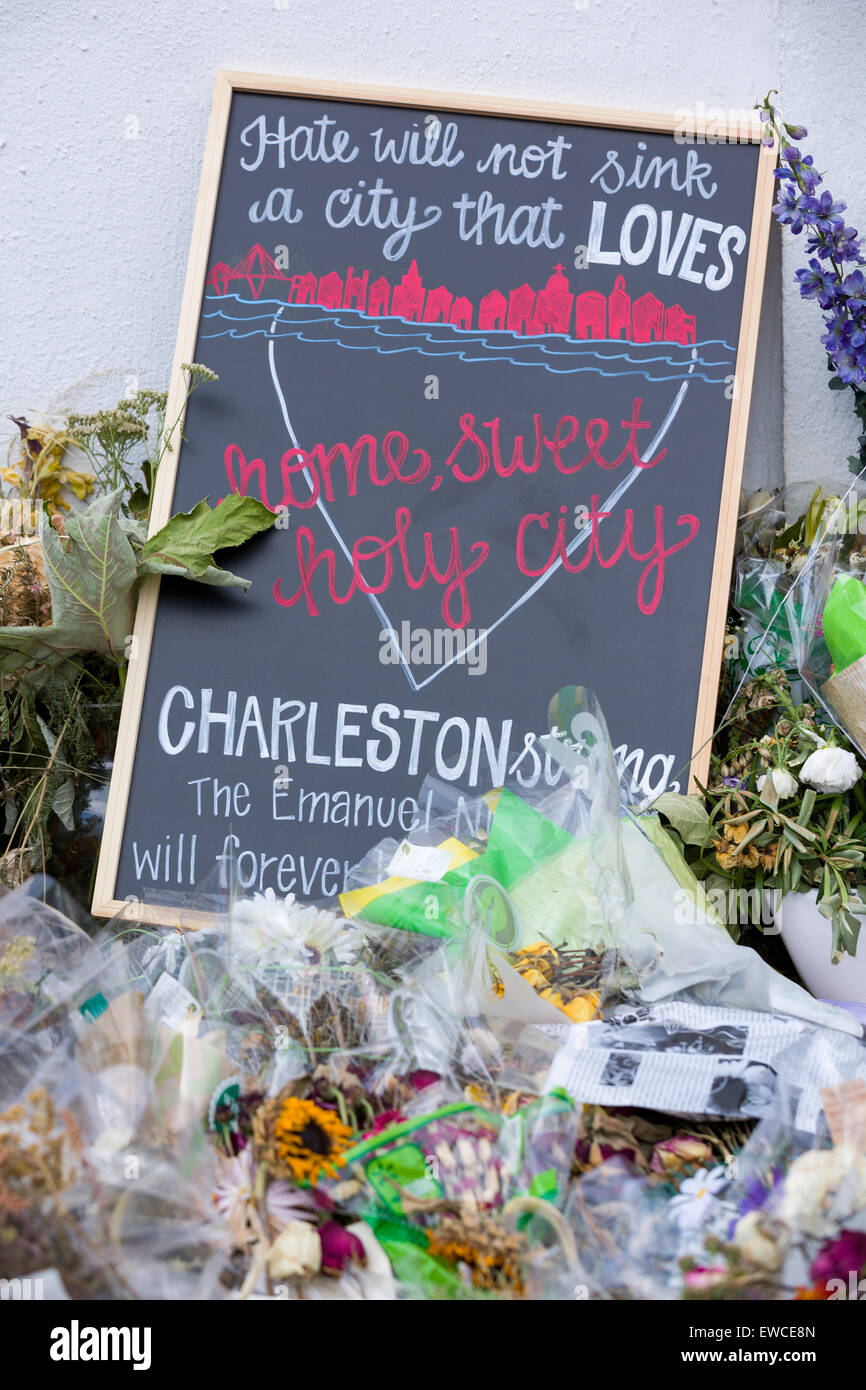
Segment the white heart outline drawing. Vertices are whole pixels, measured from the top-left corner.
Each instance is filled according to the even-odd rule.
[[[382,622],[381,631],[387,631],[411,689],[417,693],[458,661],[465,661],[468,653],[485,640],[549,581],[561,566],[562,559],[558,557],[554,564],[542,575],[503,613],[477,637],[422,680],[417,680],[400,646],[396,631],[376,595],[367,594],[369,601]],[[277,323],[283,312],[282,308],[274,315],[269,332],[268,354],[270,374],[287,432],[294,448],[301,450],[292,422],[276,368],[275,351]],[[690,384],[687,379],[681,384],[664,420],[644,451],[651,456],[662,442],[680,409]],[[602,512],[610,510],[646,469],[635,464],[631,471],[616,487],[602,505]],[[352,555],[319,495],[316,504],[347,561],[352,566]],[[593,528],[586,524],[566,547],[566,555],[570,555],[590,537]],[[693,375],[697,362],[697,347],[693,347],[687,376]],[[306,477],[307,469],[300,471]]]

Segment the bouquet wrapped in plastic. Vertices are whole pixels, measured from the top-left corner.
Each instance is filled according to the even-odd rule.
[[[791,633],[796,667],[805,684],[862,753],[866,753],[866,583],[866,549],[858,524],[851,526],[852,508],[859,518],[859,503],[854,493],[844,499],[827,499],[807,556],[785,599],[786,619]]]

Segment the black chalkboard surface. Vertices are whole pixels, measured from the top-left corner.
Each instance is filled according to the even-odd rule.
[[[420,785],[427,772],[468,791],[557,775],[535,747],[551,693],[574,682],[592,687],[603,706],[626,780],[640,798],[704,769],[718,670],[760,300],[772,166],[753,128],[682,132],[672,118],[300,84],[228,73],[217,84],[175,362],[204,361],[220,378],[191,399],[180,443],[160,479],[153,525],[207,497],[248,492],[279,513],[276,527],[246,547],[238,567],[253,582],[249,594],[153,581],[141,599],[93,911],[107,915],[136,898],[144,920],[169,921],[198,902],[202,886],[329,899],[341,892],[348,868],[385,834],[400,839],[425,821]]]

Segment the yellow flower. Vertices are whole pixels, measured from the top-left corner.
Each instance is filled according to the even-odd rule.
[[[591,991],[575,996],[570,1002],[562,1006],[563,1010],[572,1022],[582,1022],[591,1020],[599,1015],[600,996],[598,992]]]
[[[548,987],[549,982],[543,974],[539,971],[530,967],[522,969],[518,968],[519,972],[525,981],[537,990],[542,990]]]
[[[753,843],[749,845],[741,852],[726,849],[725,841],[714,840],[717,861],[722,869],[731,870],[741,867],[748,868],[756,868],[762,861],[762,856]],[[740,827],[733,827],[734,830]]]
[[[554,960],[557,958],[557,952],[548,942],[541,941],[530,944],[522,948],[519,954],[524,955],[546,956]]]
[[[735,844],[739,844],[746,836],[751,828],[748,822],[744,822],[736,824],[725,823],[723,829],[724,837]]]
[[[341,1122],[336,1112],[324,1109],[313,1102],[290,1096],[283,1102],[275,1122],[273,1132],[274,1145],[278,1158],[296,1181],[308,1181],[314,1185],[323,1172],[330,1177],[335,1177],[338,1168],[345,1164],[344,1152],[353,1142],[353,1132]]]
[[[559,1009],[564,1009],[564,1000],[562,994],[550,987],[540,991],[540,996],[545,999]]]

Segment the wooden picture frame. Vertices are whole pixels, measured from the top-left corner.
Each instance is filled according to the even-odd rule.
[[[233,94],[243,92],[377,104],[461,114],[498,116],[672,135],[682,126],[681,116],[433,91],[416,91],[339,82],[302,80],[249,72],[219,71],[216,77],[187,268],[165,420],[176,421],[154,490],[150,534],[161,528],[170,517],[177,473],[185,394],[182,364],[193,358],[203,298],[209,249]],[[692,752],[690,789],[707,774],[715,710],[762,297],[776,152],[762,146],[758,158],[725,465]],[[91,911],[104,918],[123,912],[132,921],[196,928],[213,921],[211,913],[117,898],[115,890],[161,580],[154,575],[144,581],[137,608],[132,646]],[[756,120],[695,122],[691,134],[698,141],[709,134],[708,143],[760,144],[764,127]]]

